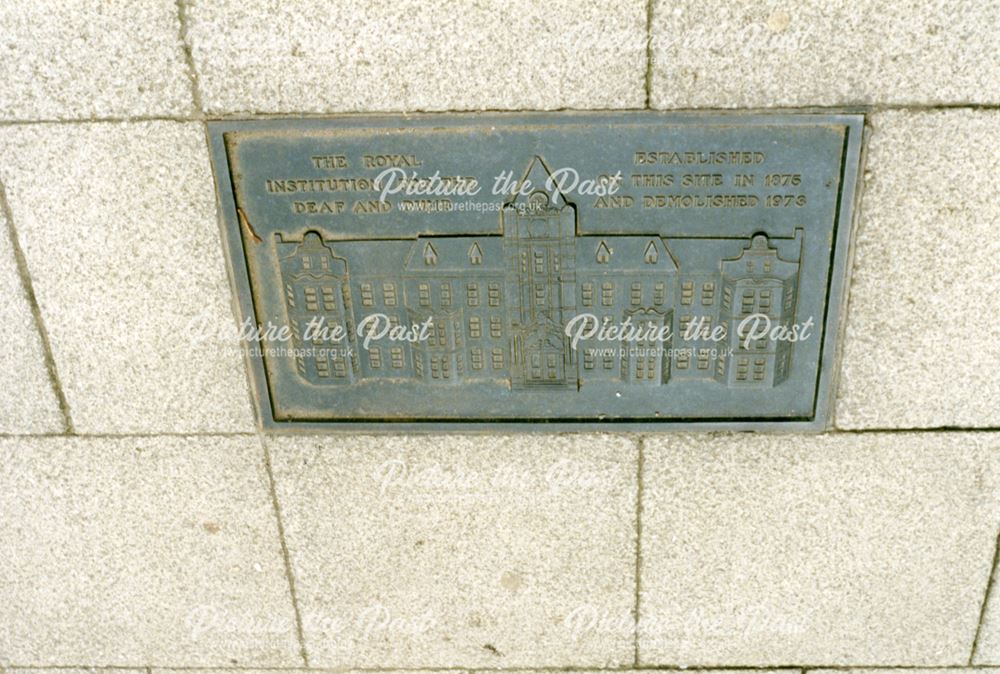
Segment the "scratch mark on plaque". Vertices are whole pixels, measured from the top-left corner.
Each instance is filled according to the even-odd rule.
[[[242,208],[237,208],[238,216],[241,224],[247,231],[257,244],[262,243],[262,240],[256,232],[250,223]]]

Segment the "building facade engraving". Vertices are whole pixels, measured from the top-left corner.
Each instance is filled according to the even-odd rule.
[[[744,239],[738,255],[690,263],[671,249],[672,240],[658,235],[581,234],[577,208],[557,190],[536,189],[505,204],[500,212],[500,235],[419,236],[391,249],[406,252],[373,266],[348,263],[352,259],[368,259],[386,240],[326,240],[316,228],[297,238],[279,230],[274,235],[288,321],[296,348],[295,371],[308,384],[325,387],[384,380],[415,380],[436,386],[502,379],[513,389],[579,389],[593,381],[641,386],[664,386],[672,380],[699,379],[734,388],[772,388],[788,377],[795,345],[787,340],[743,340],[738,328],[750,315],[766,316],[771,325],[787,327],[795,321],[800,259],[783,259],[765,232]],[[668,338],[610,342],[596,335],[573,345],[565,327],[583,313],[605,325],[627,323],[667,329]],[[372,340],[366,347],[357,327],[368,325],[374,315],[393,327],[429,326],[425,339],[414,341]],[[330,345],[320,338],[306,342],[309,325],[343,329],[342,348],[319,349]],[[541,157],[534,157],[523,177],[536,186],[545,185],[550,172]],[[803,233],[797,228],[794,242],[801,251]]]

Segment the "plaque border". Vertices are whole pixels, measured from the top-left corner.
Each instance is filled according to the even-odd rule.
[[[302,117],[255,117],[206,121],[206,132],[216,197],[216,209],[237,324],[256,317],[225,142],[225,133],[244,131],[297,132],[341,127],[358,129],[397,126],[401,122],[415,126],[456,127],[485,124],[490,120],[516,121],[538,125],[639,123],[763,125],[813,125],[825,123],[845,126],[845,138],[841,161],[841,176],[835,211],[832,248],[812,417],[768,418],[627,419],[561,418],[553,421],[505,419],[446,420],[358,419],[315,421],[275,421],[262,355],[253,354],[245,340],[241,346],[258,428],[268,432],[315,433],[358,432],[410,433],[471,432],[527,432],[532,433],[595,432],[714,431],[823,432],[832,425],[848,299],[848,285],[854,250],[854,238],[860,205],[862,168],[868,130],[863,110],[819,110],[767,112],[725,111],[708,112],[631,110],[613,111],[507,112],[358,113]]]

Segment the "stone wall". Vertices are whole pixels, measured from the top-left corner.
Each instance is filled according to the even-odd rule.
[[[0,355],[0,665],[3,674],[48,667],[201,668],[525,669],[959,667],[1000,665],[1000,598],[992,593],[1000,513],[1000,1],[931,2],[579,0],[323,0],[249,3],[232,0],[9,0],[0,5],[0,315],[6,339]],[[181,328],[194,320],[234,324],[205,137],[207,119],[367,111],[856,108],[867,113],[868,138],[835,420],[825,435],[612,434],[271,437],[256,429],[238,343],[193,343]]]

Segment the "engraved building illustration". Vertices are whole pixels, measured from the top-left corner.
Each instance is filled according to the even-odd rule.
[[[579,233],[576,209],[557,189],[544,190],[549,173],[541,157],[534,157],[523,178],[540,187],[505,204],[500,213],[501,235],[421,236],[414,239],[367,241],[326,241],[314,230],[295,241],[282,234],[275,236],[287,311],[295,346],[323,346],[321,339],[306,345],[305,331],[311,320],[344,327],[347,336],[340,349],[313,349],[314,357],[297,356],[295,369],[304,380],[316,385],[341,385],[369,380],[406,379],[441,385],[503,380],[512,388],[576,389],[595,381],[660,387],[674,378],[701,379],[734,387],[773,387],[788,377],[793,345],[766,339],[745,345],[736,333],[740,322],[753,313],[767,315],[774,325],[788,325],[794,320],[799,261],[783,259],[764,233],[739,240],[720,238],[724,251],[740,246],[735,256],[717,252],[703,240],[665,239],[657,235],[587,235]],[[603,326],[626,322],[647,328],[670,327],[673,339],[609,342],[596,335],[573,348],[565,330],[567,323],[580,314],[593,315]],[[378,339],[364,349],[355,328],[377,313],[391,326],[407,328],[431,322],[426,339],[414,342]],[[709,339],[712,328],[722,325],[723,341]],[[794,248],[801,250],[802,230],[796,230]],[[371,245],[378,245],[379,255],[371,255]]]

